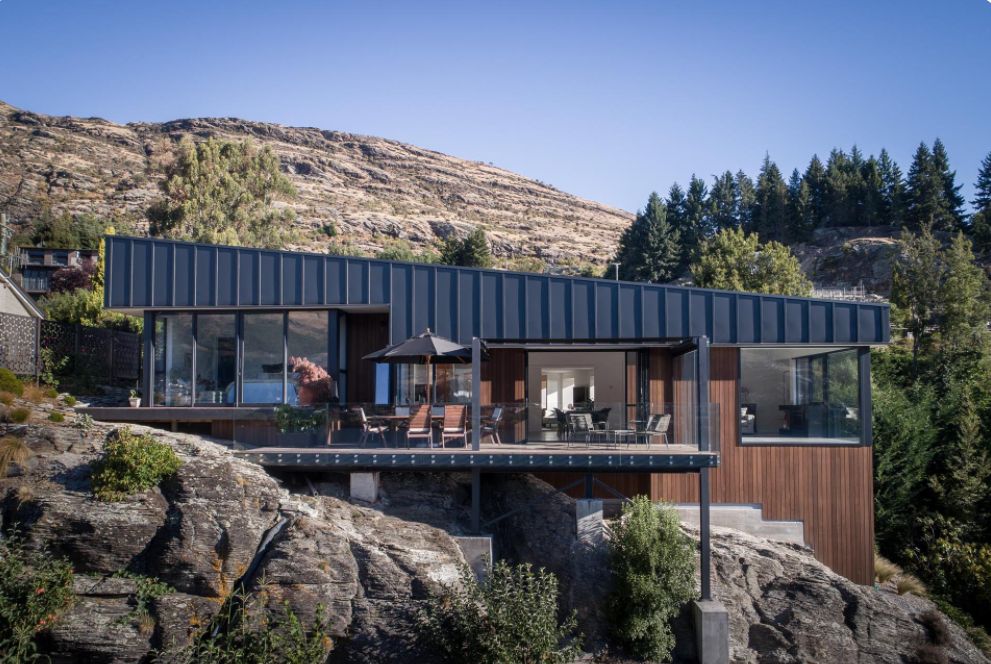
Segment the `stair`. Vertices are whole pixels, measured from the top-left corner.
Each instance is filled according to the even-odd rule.
[[[805,546],[803,521],[786,521],[764,520],[761,506],[756,504],[735,505],[731,504],[712,504],[710,508],[710,521],[712,526],[731,528],[762,538],[801,545]],[[674,506],[684,523],[695,527],[699,527],[699,505],[679,504]]]

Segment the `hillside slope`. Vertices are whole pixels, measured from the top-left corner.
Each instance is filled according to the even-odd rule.
[[[418,246],[479,225],[489,233],[497,256],[532,256],[555,262],[565,260],[604,263],[611,255],[620,234],[633,217],[630,213],[570,195],[544,184],[496,167],[381,138],[225,118],[120,125],[97,118],[54,117],[20,110],[0,101],[0,208],[17,223],[32,219],[46,204],[57,212],[90,212],[109,217],[118,215],[137,221],[158,196],[163,166],[173,158],[178,141],[186,135],[251,141],[272,148],[301,195],[295,203],[301,229],[314,231],[332,223],[350,242],[369,251],[382,246],[391,238],[403,238]],[[327,239],[315,239],[304,246],[319,251]]]

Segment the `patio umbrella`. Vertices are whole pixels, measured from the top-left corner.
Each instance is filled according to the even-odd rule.
[[[472,360],[472,352],[471,348],[434,334],[427,328],[424,332],[416,336],[366,355],[363,359],[370,360],[379,363],[406,364],[423,364],[428,366],[428,379],[431,384],[431,403],[433,399],[433,382],[430,376],[429,366],[433,364],[469,364]],[[482,359],[488,359],[488,350],[482,345]]]

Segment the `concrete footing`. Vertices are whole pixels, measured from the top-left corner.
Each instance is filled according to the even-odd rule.
[[[696,638],[697,656],[699,664],[729,664],[729,637],[728,614],[726,609],[720,602],[713,600],[705,600],[693,602],[693,615]]]
[[[380,472],[354,472],[350,474],[350,498],[368,503],[373,503],[377,501],[379,492],[380,478]]]
[[[595,499],[579,499],[575,501],[576,517],[576,538],[579,542],[596,543],[604,538],[603,501]]]
[[[493,562],[493,538],[489,536],[452,536],[461,550],[469,566],[472,570],[476,578],[480,581],[485,579],[491,571]]]

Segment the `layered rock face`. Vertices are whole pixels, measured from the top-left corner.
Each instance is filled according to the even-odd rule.
[[[159,197],[164,165],[174,159],[177,143],[184,136],[247,140],[272,149],[300,194],[293,205],[301,230],[313,231],[331,224],[354,245],[367,250],[380,249],[388,238],[401,238],[420,246],[479,227],[488,232],[495,254],[506,257],[529,256],[554,261],[604,262],[610,258],[620,234],[633,218],[628,212],[569,195],[548,185],[481,162],[469,161],[392,140],[310,128],[295,128],[228,118],[181,120],[161,124],[139,123],[120,125],[97,118],[55,117],[19,110],[0,101],[0,207],[16,222],[29,221],[47,205],[56,212],[89,212],[108,218],[143,219],[147,208]],[[303,249],[322,250],[318,233]]]
[[[451,535],[466,530],[470,493],[467,475],[383,474],[381,502],[363,507],[344,500],[346,481],[331,475],[307,485],[288,475],[282,483],[255,465],[234,458],[226,446],[194,436],[146,430],[175,449],[183,462],[177,477],[157,488],[111,504],[92,499],[88,475],[110,427],[98,424],[83,429],[70,418],[66,424],[0,425],[0,434],[23,436],[33,456],[0,482],[0,509],[5,527],[18,526],[32,543],[69,559],[74,567],[77,603],[42,639],[42,649],[56,662],[147,662],[153,650],[184,643],[219,610],[227,594],[239,581],[274,610],[285,602],[306,622],[321,604],[326,608],[335,662],[431,662],[418,637],[417,618],[427,598],[455,580],[464,559]],[[928,647],[949,662],[988,662],[958,628],[937,612],[929,600],[853,584],[822,566],[807,549],[718,529],[713,533],[714,590],[730,612],[732,661],[741,663],[792,662],[914,662]],[[577,611],[588,649],[602,662],[628,661],[609,651],[604,607],[609,588],[607,541],[592,546],[575,541],[574,501],[529,475],[483,476],[483,521],[491,523],[497,556],[553,570],[560,580],[562,609]],[[136,579],[116,576],[121,571],[165,580],[174,590],[152,601],[146,620],[135,617]],[[690,625],[681,622],[676,661],[693,661],[694,649]],[[936,645],[934,620],[950,640]]]

